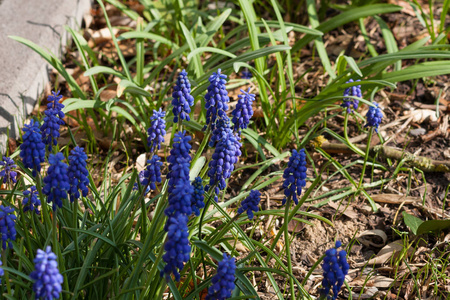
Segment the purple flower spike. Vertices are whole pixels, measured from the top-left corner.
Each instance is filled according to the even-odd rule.
[[[191,206],[193,211],[196,216],[200,216],[200,209],[201,209],[205,206],[204,201],[204,191],[203,182],[201,177],[196,177],[192,184],[193,188],[194,188],[191,201]]]
[[[56,92],[56,93],[52,91],[52,95],[48,96],[47,100],[48,100],[47,108],[45,112],[45,116],[44,121],[40,129],[43,137],[43,142],[47,145],[48,151],[52,151],[52,146],[56,146],[57,142],[57,138],[60,136],[59,129],[60,131],[60,126],[66,124],[62,119],[66,116],[62,111],[64,105],[58,102],[62,99],[62,95],[58,95],[60,91]]]
[[[176,84],[174,88],[174,92],[172,94],[173,99],[172,101],[174,118],[172,122],[176,123],[180,120],[184,120],[189,121],[190,119],[189,114],[191,111],[190,107],[194,105],[194,98],[191,94],[191,86],[187,76],[187,73],[184,69],[179,75]]]
[[[41,201],[39,200],[38,195],[39,194],[35,186],[31,186],[29,190],[24,191],[23,194],[24,198],[22,202],[24,212],[30,211],[34,211],[38,216],[40,214],[39,207],[41,205]]]
[[[12,248],[13,246],[11,241],[16,241],[16,228],[15,230],[16,217],[14,214],[14,209],[10,207],[5,207],[2,205],[0,205],[0,230],[2,242],[2,249],[6,249],[7,247]]]
[[[373,102],[373,103],[375,106],[376,107],[370,106],[368,112],[366,116],[367,120],[367,125],[366,123],[365,127],[374,127],[376,132],[378,133],[378,129],[379,125],[380,124],[383,117],[382,111],[378,104],[379,103]]]
[[[17,172],[11,169],[17,168],[17,164],[16,166],[13,160],[9,157],[3,156],[3,161],[0,161],[0,166],[4,166],[3,170],[0,173],[0,177],[2,178],[2,182],[6,184],[9,183],[16,183],[17,179],[16,181]]]
[[[189,235],[187,223],[189,218],[185,215],[180,214],[169,217],[166,226],[167,230],[167,240],[163,249],[167,252],[163,256],[163,260],[166,264],[161,272],[161,276],[166,278],[167,282],[170,278],[170,274],[174,274],[176,282],[180,280],[179,270],[183,269],[184,265],[190,258],[190,253],[191,249],[188,238]]]
[[[212,131],[216,128],[216,120],[225,116],[228,109],[229,96],[225,86],[227,81],[226,80],[227,76],[225,74],[221,74],[221,69],[218,69],[217,73],[213,73],[209,78],[210,83],[207,94],[205,96],[205,109],[207,110],[206,115],[206,124],[209,125]],[[206,129],[206,125],[204,129]]]
[[[235,257],[230,257],[224,253],[222,261],[218,263],[217,273],[213,276],[212,281],[212,286],[208,289],[208,293],[205,300],[224,300],[230,298],[232,293],[235,288],[235,273],[236,269],[235,262]]]
[[[155,155],[151,158],[151,159],[147,161],[148,164],[146,169],[143,174],[143,176],[142,185],[145,186],[149,185],[150,190],[156,190],[156,183],[161,183],[162,179],[161,178],[161,167],[163,164],[160,160],[159,156]]]
[[[80,198],[80,190],[83,197],[86,197],[88,193],[88,189],[89,181],[88,177],[89,173],[86,167],[87,156],[83,148],[76,146],[70,153],[69,158],[69,162],[68,173],[70,184],[70,201],[72,202]]]
[[[347,109],[347,113],[351,113],[354,111],[353,110],[357,110],[359,104],[359,100],[351,98],[343,98],[343,102],[340,106]],[[343,96],[345,97],[352,96],[362,98],[361,85],[357,85],[345,89]],[[350,83],[354,82],[352,78],[345,83]],[[361,80],[356,80],[356,82],[360,81]],[[353,105],[353,109],[352,108]]]
[[[247,210],[248,219],[253,219],[254,215],[253,212],[257,212],[259,211],[259,207],[258,206],[260,202],[261,198],[261,193],[257,190],[251,190],[249,196],[242,201],[241,206],[238,210],[238,214],[240,214]]]
[[[58,267],[57,256],[51,251],[51,247],[47,246],[46,250],[44,251],[40,249],[37,250],[37,254],[34,260],[35,266],[35,270],[29,275],[34,282],[32,289],[35,293],[36,299],[42,298],[47,300],[54,299],[59,299],[62,290],[63,276],[59,273]]]
[[[253,75],[247,68],[241,72],[241,78],[244,79],[250,79],[254,76]]]
[[[148,129],[148,146],[153,153],[157,148],[159,150],[161,147],[161,145],[164,141],[164,136],[166,133],[166,123],[164,119],[166,113],[160,108],[158,111],[153,110],[153,114],[151,118],[151,125]]]
[[[255,99],[255,95],[250,93],[250,87],[247,91],[239,90],[243,93],[238,96],[238,102],[235,108],[232,113],[233,116],[232,121],[234,125],[233,131],[240,134],[240,130],[247,128],[248,125],[253,114],[252,104]]]
[[[292,155],[289,160],[288,165],[283,174],[284,181],[283,185],[285,197],[282,203],[284,205],[289,197],[292,197],[295,203],[298,204],[297,196],[301,196],[302,189],[306,184],[306,170],[307,172],[306,163],[306,156],[304,148],[297,152],[294,148],[292,151]]]
[[[68,172],[68,165],[61,160],[64,160],[64,155],[59,152],[55,154],[50,154],[49,158],[49,162],[50,166],[48,170],[47,175],[44,179],[44,186],[42,191],[47,197],[47,201],[48,203],[52,202],[52,207],[53,211],[56,211],[57,207],[62,208],[62,199],[67,199],[67,192],[70,191],[70,188]]]
[[[42,136],[41,132],[39,128],[39,121],[31,120],[30,124],[24,126],[23,142],[20,146],[20,156],[22,159],[24,166],[33,170],[32,173],[35,177],[41,169],[41,163],[45,161],[45,145],[42,140]]]
[[[333,296],[328,298],[333,300],[337,299],[338,294],[344,282],[346,274],[348,274],[349,266],[346,259],[346,251],[342,250],[338,252],[337,249],[341,246],[341,242],[337,241],[334,248],[329,249],[325,253],[325,257],[323,261],[323,279],[322,284],[321,295],[325,297],[329,295],[330,289],[333,291]]]

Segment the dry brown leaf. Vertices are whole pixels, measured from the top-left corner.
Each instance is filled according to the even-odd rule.
[[[379,248],[384,246],[388,238],[385,232],[381,230],[375,229],[373,230],[367,230],[361,233],[357,238],[358,241],[367,247],[374,246],[372,247],[377,247]],[[381,243],[376,243],[372,242],[370,237],[374,238],[372,237],[376,236],[382,239],[384,241]]]
[[[371,259],[367,262],[359,263],[356,264],[357,267],[361,267],[365,265],[376,265],[383,264],[389,260],[393,255],[403,250],[403,241],[401,240],[397,240],[388,244],[380,250],[376,257]]]
[[[409,112],[410,117],[412,118],[412,122],[420,124],[426,121],[436,122],[437,120],[436,111],[435,111],[428,109],[419,109]],[[407,112],[404,113],[407,114]]]
[[[330,201],[328,204],[328,205],[340,213],[342,213],[351,219],[355,219],[359,217],[359,214],[355,211],[354,211],[352,207],[344,205],[339,205],[339,203]]]
[[[402,203],[406,204],[410,204],[417,203],[423,201],[418,197],[414,197],[408,196],[410,197],[405,197],[404,195],[392,194],[379,194],[375,195],[371,195],[372,199],[376,202],[390,204],[402,204]]]

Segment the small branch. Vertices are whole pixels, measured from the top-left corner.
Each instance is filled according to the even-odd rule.
[[[378,154],[384,158],[388,158],[392,159],[399,160],[406,158],[406,161],[410,166],[415,167],[425,172],[450,172],[450,161],[443,161],[435,160],[422,156],[418,156],[408,152],[398,150],[388,146],[376,145],[378,146],[371,146],[369,152],[371,156]],[[325,151],[329,153],[354,153],[348,146],[344,144],[332,143],[326,143],[321,144],[321,148]],[[362,151],[366,151],[366,145],[361,145],[359,144],[354,146],[358,147]]]

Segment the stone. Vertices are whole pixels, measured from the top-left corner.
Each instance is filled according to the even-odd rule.
[[[0,152],[4,153],[8,135],[14,138],[19,138],[19,130],[30,113],[48,81],[48,75],[52,68],[42,57],[26,46],[8,37],[11,36],[18,36],[29,40],[60,57],[70,35],[64,29],[65,24],[76,30],[80,28],[82,17],[91,7],[91,0],[47,0],[43,1],[25,0],[20,1],[12,0],[0,0],[0,58],[0,119]]]

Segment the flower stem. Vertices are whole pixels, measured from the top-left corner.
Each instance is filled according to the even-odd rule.
[[[289,222],[289,211],[291,199],[291,197],[288,197],[285,208],[284,220],[285,224],[284,225],[285,245],[287,260],[288,271],[291,276],[289,276],[289,278],[290,292],[293,300],[295,296],[294,283],[292,271],[292,266],[290,248],[290,239],[288,229],[288,224],[285,222]]]
[[[368,138],[367,145],[364,157],[364,161],[362,171],[360,178],[360,180],[358,186],[358,190],[361,188],[363,180],[365,173],[366,166],[369,154],[370,148],[370,144],[373,133],[373,128],[371,128],[369,134]]]
[[[347,143],[350,148],[351,149],[356,153],[362,156],[364,155],[364,152],[354,145],[353,144],[349,139],[348,134],[348,123],[349,113],[345,113],[344,130],[344,136]]]
[[[9,278],[9,272],[6,270],[4,270],[4,276],[6,283],[7,287],[7,291],[8,295],[12,296],[10,283]],[[7,249],[4,249],[2,250],[3,266],[7,266]]]

